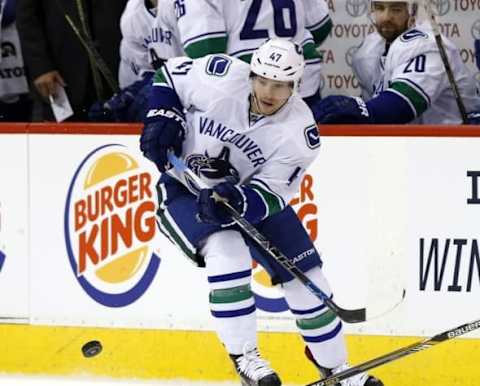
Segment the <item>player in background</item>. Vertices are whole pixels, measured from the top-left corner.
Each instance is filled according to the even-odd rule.
[[[119,122],[138,121],[143,119],[143,111],[138,107],[145,104],[148,97],[148,89],[143,90],[144,86],[151,83],[152,77],[156,69],[160,67],[163,62],[157,63],[155,53],[148,49],[149,44],[157,39],[163,38],[162,32],[155,28],[154,22],[157,11],[157,0],[129,0],[122,15],[120,22],[122,37],[120,45],[120,61],[118,73],[119,85],[122,90],[106,101],[97,101],[89,109],[89,119],[93,121],[115,121]]]
[[[133,83],[142,79],[149,73],[154,73],[155,69],[152,65],[152,61],[147,50],[149,42],[156,37],[153,29],[153,25],[157,11],[157,0],[129,0],[120,21],[120,25],[122,34],[122,40],[120,46],[120,61],[118,79],[119,77],[119,85],[121,89],[129,86]]]
[[[419,4],[417,0],[385,0],[371,2],[371,18],[377,31],[367,36],[353,57],[352,64],[353,70],[362,88],[362,97],[330,96],[322,100],[316,107],[314,114],[319,122],[326,123],[374,123],[461,124],[462,119],[437,46],[429,22],[425,21],[420,24],[418,14]],[[480,109],[480,99],[474,78],[463,62],[455,45],[442,35],[443,41],[454,76],[467,111],[472,118]]]
[[[26,75],[21,47],[15,20],[16,20],[16,0],[0,0],[0,42],[1,46],[0,59],[0,73],[2,78],[0,82],[0,122],[27,122],[31,121],[32,115],[33,102],[29,94],[28,80]]]
[[[332,27],[332,23],[325,0],[286,0],[281,2],[268,0],[255,0],[228,2],[216,0],[158,0],[158,11],[154,23],[152,37],[144,48],[148,53],[151,62],[145,67],[150,70],[166,59],[179,56],[187,56],[197,58],[214,53],[226,53],[249,62],[253,51],[269,37],[280,37],[294,40],[303,47],[306,63],[305,75],[300,90],[300,94],[310,106],[320,99],[320,82],[321,60],[316,49],[326,38]],[[144,109],[142,96],[130,106],[138,90],[131,90],[137,86],[132,87],[116,95],[105,103],[98,104],[89,117],[93,120],[121,120],[137,121]],[[149,92],[148,86],[141,93],[145,95]]]
[[[159,207],[157,218],[160,230],[199,266],[205,266],[210,289],[209,303],[218,336],[229,354],[244,385],[276,386],[281,384],[279,377],[261,357],[257,348],[255,300],[251,288],[252,257],[269,272],[273,283],[282,285],[284,295],[311,356],[324,375],[345,369],[347,357],[341,320],[297,279],[293,277],[269,256],[262,253],[253,242],[244,237],[229,215],[212,198],[213,191],[227,199],[229,204],[264,234],[318,286],[327,293],[331,291],[322,271],[320,257],[296,213],[287,203],[297,192],[303,174],[318,154],[320,145],[319,133],[311,111],[296,91],[304,69],[304,59],[299,46],[285,39],[271,39],[254,51],[250,65],[228,55],[216,54],[193,60],[185,56],[171,59],[155,74],[149,108],[139,146],[146,158],[154,162],[162,174],[158,183]],[[213,188],[199,190],[195,183],[170,168],[166,153],[171,150],[185,161],[190,168]],[[340,386],[383,386],[381,382],[365,373],[341,382]]]
[[[161,28],[172,32],[173,41],[162,40],[152,44],[159,56],[165,58],[183,55],[196,58],[212,53],[224,52],[249,63],[253,52],[267,39],[276,37],[290,39],[302,46],[306,65],[304,77],[299,92],[309,105],[320,99],[320,85],[321,59],[316,49],[327,37],[332,27],[332,23],[325,0],[285,0],[281,1],[263,0],[233,1],[215,0],[159,0],[159,10],[156,21]]]

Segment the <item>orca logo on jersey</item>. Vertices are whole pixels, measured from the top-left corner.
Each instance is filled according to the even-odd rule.
[[[428,38],[428,35],[425,33],[421,31],[416,29],[413,29],[406,32],[402,35],[401,36],[401,41],[406,42],[413,40],[417,38],[422,38],[422,37],[426,39]]]
[[[225,180],[235,184],[240,180],[238,171],[230,162],[230,150],[228,147],[224,146],[220,152],[216,157],[211,157],[206,150],[204,155],[200,154],[195,154],[189,155],[186,159],[187,166],[197,175],[211,181],[214,184],[218,183]],[[194,192],[199,190],[195,183],[187,178],[187,182],[189,186]]]

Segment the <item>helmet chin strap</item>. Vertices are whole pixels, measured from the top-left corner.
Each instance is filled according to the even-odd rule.
[[[261,114],[259,107],[258,101],[256,96],[253,90],[252,91],[250,95],[251,95],[251,101],[250,108],[251,112],[255,113],[256,114]]]

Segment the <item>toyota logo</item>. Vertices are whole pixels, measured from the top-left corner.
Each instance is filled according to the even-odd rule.
[[[472,24],[471,31],[472,37],[475,39],[480,39],[480,19],[478,19]]]
[[[346,3],[346,10],[349,15],[353,17],[358,17],[363,15],[367,12],[368,6],[368,0],[347,0]]]
[[[349,67],[352,67],[352,64],[353,56],[357,50],[358,50],[359,46],[352,46],[346,51],[345,56],[345,60]]]
[[[436,14],[440,16],[442,16],[446,15],[449,11],[451,6],[450,1],[451,0],[432,0],[432,3],[434,7],[437,11]]]

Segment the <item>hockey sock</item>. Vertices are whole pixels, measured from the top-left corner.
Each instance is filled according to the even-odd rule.
[[[210,290],[209,300],[211,313],[215,320],[217,334],[229,353],[237,355],[243,354],[243,349],[247,343],[251,347],[257,347],[256,332],[256,311],[254,298],[250,287],[251,273],[251,259],[249,250],[242,237],[237,231],[225,230],[214,234],[208,237],[201,251],[205,258]]]
[[[333,312],[324,305],[322,301],[315,296],[299,281],[295,279],[283,285],[286,300],[292,313],[296,319],[296,324],[299,331],[317,363],[323,367],[330,368],[334,368],[345,362],[347,357],[341,321]],[[320,268],[316,267],[305,273],[313,283],[318,286],[327,294],[332,294],[328,284]]]

